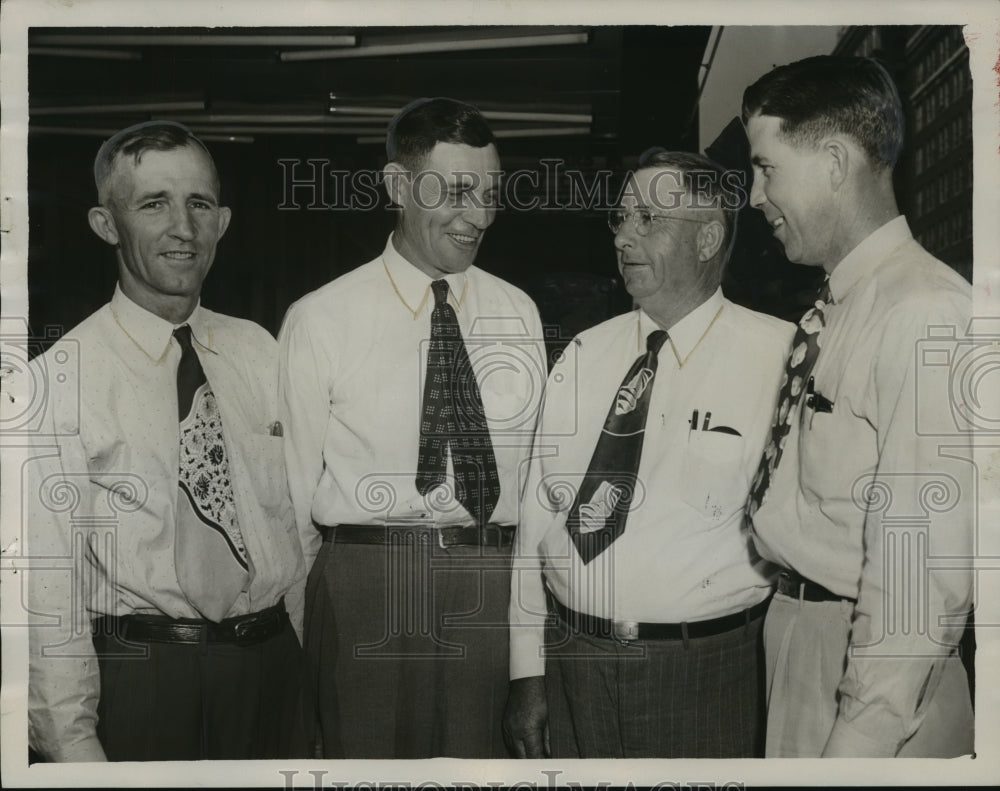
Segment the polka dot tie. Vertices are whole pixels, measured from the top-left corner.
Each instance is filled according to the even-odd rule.
[[[808,380],[819,353],[819,335],[825,324],[824,310],[832,301],[828,277],[824,282],[814,306],[803,315],[795,334],[779,394],[769,439],[762,457],[748,498],[747,511],[751,520],[762,503],[782,455],[792,421],[798,413],[797,407],[807,387]]]

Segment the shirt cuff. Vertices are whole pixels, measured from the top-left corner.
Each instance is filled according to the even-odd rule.
[[[54,751],[49,757],[56,762],[101,762],[108,761],[99,739],[95,735],[81,740],[72,744]]]
[[[899,744],[895,742],[891,743],[874,738],[855,727],[842,718],[838,717],[821,757],[895,757],[899,748]]]
[[[544,638],[544,625],[522,625],[512,624],[510,631],[510,680],[526,677],[541,676],[545,674],[545,659],[543,654]]]

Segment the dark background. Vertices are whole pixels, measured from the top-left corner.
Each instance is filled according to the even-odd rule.
[[[227,112],[326,113],[331,91],[355,103],[401,105],[413,97],[443,95],[470,101],[485,109],[586,112],[592,115],[589,134],[498,140],[504,169],[542,171],[541,159],[559,158],[590,181],[599,169],[622,175],[646,147],[697,150],[697,74],[710,30],[706,27],[604,27],[590,29],[587,44],[306,62],[282,62],[272,47],[134,45],[117,49],[140,53],[141,60],[125,61],[43,55],[46,37],[80,31],[34,28],[31,34],[29,171],[30,235],[30,321],[36,335],[49,326],[69,329],[109,299],[116,278],[113,252],[90,231],[85,214],[96,201],[91,168],[102,134],[153,117],[181,117],[179,112],[104,112],[105,106],[185,99],[205,101],[204,116]],[[382,195],[378,207],[362,212],[311,208],[311,190],[298,187],[291,196],[300,208],[281,210],[288,175],[309,178],[308,159],[329,160],[328,170],[378,169],[385,163],[384,144],[351,137],[288,131],[276,120],[270,133],[253,133],[253,143],[208,142],[221,172],[224,202],[233,209],[233,220],[203,290],[203,304],[216,310],[253,319],[276,334],[286,307],[303,294],[378,255],[395,220]],[[632,307],[615,269],[612,239],[602,211],[577,208],[501,211],[483,243],[477,264],[525,289],[534,297],[553,332],[564,337]],[[747,277],[726,287],[740,301],[793,315],[807,301],[786,293],[764,305],[759,279]],[[355,33],[360,44],[400,37],[407,41],[449,33],[446,29],[367,29],[346,31],[309,28],[306,32]],[[744,234],[741,245],[783,261],[779,247],[765,234]],[[543,205],[565,204],[567,184],[549,178],[549,193],[537,195]],[[95,29],[87,32],[107,35],[209,32],[160,29],[151,30]],[[798,267],[788,268],[807,283],[817,273]],[[184,119],[202,135],[213,131],[212,122],[195,123]],[[294,172],[279,164],[280,159],[300,160]],[[518,198],[533,197],[524,180]],[[495,130],[524,124],[495,122]],[[464,36],[483,30],[460,28]]]
[[[577,170],[589,185],[599,172],[612,172],[606,204],[623,175],[648,146],[697,151],[698,74],[711,30],[707,27],[606,27],[584,28],[359,28],[211,29],[33,28],[29,36],[29,289],[31,330],[52,339],[108,301],[117,278],[113,252],[90,231],[85,215],[96,200],[91,167],[100,142],[116,130],[149,118],[178,118],[206,139],[221,172],[223,199],[234,214],[202,293],[205,306],[251,319],[277,334],[285,309],[298,297],[380,254],[395,219],[380,188],[378,205],[366,210],[332,210],[315,205],[308,187],[287,194],[286,178],[309,179],[309,159],[325,160],[325,171],[378,171],[385,163],[384,144],[378,139],[389,119],[366,123],[367,134],[337,134],[330,115],[331,92],[340,103],[396,108],[418,96],[451,96],[490,110],[584,113],[592,118],[584,133],[498,139],[504,170],[544,171],[543,159],[560,159],[562,171]],[[481,248],[477,264],[525,289],[538,304],[553,345],[632,306],[615,269],[613,242],[602,209],[577,207],[500,211]],[[746,207],[723,287],[733,301],[793,320],[809,305],[822,271],[789,264],[759,212]],[[271,34],[353,34],[357,45],[565,33],[586,33],[587,43],[292,62],[280,58],[294,46],[235,46],[216,37]],[[962,45],[959,27],[846,28],[839,48],[880,56],[896,77],[910,118],[928,73]],[[901,205],[917,235],[949,230],[941,201],[920,215],[913,199],[920,183],[911,142],[896,173]],[[726,167],[748,170],[745,135],[736,122],[708,150]],[[970,130],[944,139],[925,181],[969,161]],[[568,183],[558,177],[533,195],[523,180],[516,197],[555,207],[567,203]],[[578,123],[490,121],[496,133],[524,127],[578,127]],[[174,34],[202,35],[209,45],[161,45],[152,37]],[[971,278],[971,254],[932,250]],[[203,109],[182,111],[150,108],[150,103],[194,101]],[[929,106],[923,135],[933,144],[935,106]],[[245,123],[219,122],[220,113],[261,116]],[[106,49],[130,61],[92,56]],[[971,93],[961,98],[971,113]],[[326,202],[334,202],[331,177]],[[971,218],[971,173],[967,201]],[[249,142],[227,142],[229,134]]]

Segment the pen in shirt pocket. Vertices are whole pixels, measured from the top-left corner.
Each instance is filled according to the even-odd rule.
[[[699,430],[698,422],[699,416],[699,410],[695,409],[692,413],[689,423],[689,436],[692,430],[693,432]],[[704,415],[704,419],[700,429],[702,431],[708,431],[710,420],[712,415],[712,411],[706,411]]]

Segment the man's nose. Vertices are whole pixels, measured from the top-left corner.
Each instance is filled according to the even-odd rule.
[[[633,245],[634,225],[632,216],[626,216],[618,230],[614,235],[614,247],[620,252]]]
[[[172,209],[171,214],[170,235],[183,240],[191,240],[195,238],[197,234],[197,228],[190,211],[186,206]]]
[[[480,197],[472,197],[466,196],[467,204],[462,213],[462,218],[467,222],[476,228],[481,231],[489,227],[493,221],[495,214],[495,210],[492,206],[488,206],[484,203],[484,199]]]
[[[761,181],[757,174],[753,174],[750,195],[750,205],[754,208],[760,210],[767,201]]]

